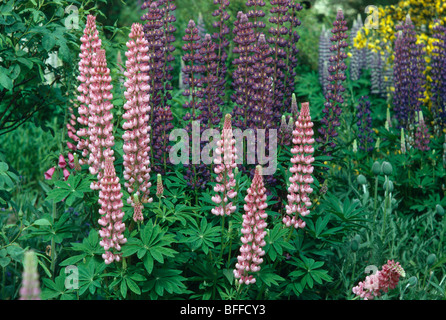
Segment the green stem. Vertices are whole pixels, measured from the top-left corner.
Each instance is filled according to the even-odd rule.
[[[51,266],[50,264],[51,273],[54,280],[55,277],[55,265],[57,254],[56,256],[55,243],[54,235],[51,239]],[[57,206],[55,201],[53,199],[52,210],[52,214],[53,222],[54,224],[57,217]]]

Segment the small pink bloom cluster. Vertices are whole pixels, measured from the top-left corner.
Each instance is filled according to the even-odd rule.
[[[100,182],[99,200],[98,201],[101,206],[99,210],[101,217],[98,222],[103,228],[98,232],[102,239],[99,244],[104,248],[105,252],[102,256],[106,264],[110,264],[115,260],[120,261],[121,257],[116,251],[121,251],[121,244],[127,243],[127,239],[124,236],[125,225],[122,220],[124,216],[123,207],[121,187],[119,179],[116,175],[112,157],[107,157],[105,160],[104,174]]]
[[[23,263],[24,269],[22,276],[22,284],[19,292],[20,296],[19,300],[40,300],[41,288],[40,290],[39,274],[37,268],[37,259],[36,254],[32,251],[27,251],[24,255],[24,259]]]
[[[294,146],[290,151],[295,155],[290,159],[293,165],[290,169],[292,176],[288,179],[291,183],[288,189],[288,204],[285,209],[287,214],[283,219],[283,223],[288,227],[293,226],[296,228],[304,228],[306,224],[299,216],[304,217],[310,213],[308,209],[312,204],[308,195],[314,192],[310,185],[314,181],[312,175],[314,168],[312,164],[315,158],[311,155],[314,153],[313,123],[310,114],[309,103],[302,103],[301,111],[295,124],[295,128],[293,131],[293,142]]]
[[[363,282],[359,282],[357,286],[352,289],[353,293],[361,298],[365,300],[372,300],[376,297],[378,297],[381,295],[381,291],[387,293],[389,289],[394,289],[397,285],[399,281],[400,276],[405,276],[405,272],[398,262],[394,262],[394,260],[388,260],[387,264],[383,265],[381,270],[372,275],[366,277],[366,278]]]
[[[245,198],[246,203],[244,206],[245,213],[243,216],[243,222],[241,231],[243,235],[241,238],[242,245],[240,249],[240,254],[237,259],[236,268],[234,271],[235,278],[241,283],[248,285],[256,282],[255,277],[250,273],[259,271],[265,252],[263,248],[266,244],[264,240],[266,233],[265,229],[267,225],[265,221],[267,217],[265,210],[267,207],[266,199],[267,201],[266,190],[261,173],[261,166],[257,166],[255,172],[254,178]]]
[[[91,73],[93,57],[101,48],[101,41],[98,35],[98,31],[96,27],[96,16],[88,15],[85,29],[83,35],[80,39],[82,43],[80,47],[81,51],[79,55],[80,59],[78,66],[79,66],[79,73],[78,80],[80,84],[77,89],[79,93],[77,100],[81,103],[78,109],[79,115],[77,120],[81,127],[77,132],[77,136],[69,134],[72,139],[78,142],[77,149],[81,151],[84,159],[80,159],[80,164],[85,164],[88,158],[89,148],[88,136],[89,116],[89,105],[91,102],[90,94],[91,78]]]
[[[221,140],[217,141],[217,146],[215,153],[214,163],[216,166],[213,171],[218,175],[216,179],[217,183],[213,190],[218,193],[211,198],[217,206],[210,211],[215,215],[219,216],[229,215],[235,212],[236,208],[230,200],[234,198],[238,193],[233,189],[236,185],[233,171],[236,166],[235,159],[236,161],[236,154],[235,141],[233,134],[231,120],[231,115],[227,114],[225,118]]]
[[[107,65],[105,50],[101,49],[92,57],[92,67],[90,70],[91,79],[90,88],[90,97],[88,125],[89,147],[90,152],[88,161],[90,173],[97,176],[98,182],[93,182],[91,186],[92,190],[98,190],[100,181],[102,177],[106,158],[110,157],[114,161],[112,146],[114,145],[113,127],[112,120],[113,116],[111,112],[113,106],[110,101],[112,98],[112,87],[111,83],[110,70]]]
[[[145,39],[142,24],[134,23],[129,34],[130,39],[127,43],[128,50],[125,54],[127,58],[126,65],[126,71],[124,74],[127,79],[124,84],[126,90],[124,94],[127,101],[124,106],[125,112],[122,118],[126,120],[122,127],[126,131],[123,135],[124,145],[124,170],[125,186],[130,194],[138,195],[137,197],[131,196],[126,201],[134,207],[134,213],[133,217],[134,221],[143,221],[142,208],[142,203],[147,203],[153,201],[150,197],[150,159],[149,155],[150,149],[149,120],[150,102],[149,89],[149,77],[147,73],[149,66],[148,43]],[[133,201],[138,198],[137,202]]]
[[[59,156],[58,165],[60,169],[62,169],[65,182],[71,174],[67,168],[67,163],[65,158],[62,154]],[[52,167],[46,171],[44,175],[46,180],[51,180],[53,176],[56,169],[56,167]],[[72,153],[68,153],[68,165],[71,169],[75,168],[75,159]]]
[[[430,142],[430,136],[429,129],[426,124],[423,117],[421,110],[419,113],[419,119],[418,124],[416,127],[414,143],[414,147],[417,149],[422,151],[426,151],[430,150],[429,144]]]
[[[156,195],[159,199],[160,198],[163,196],[164,190],[162,179],[162,178],[161,174],[157,174],[157,178]]]

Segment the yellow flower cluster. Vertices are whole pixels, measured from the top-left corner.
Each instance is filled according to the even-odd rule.
[[[379,12],[379,25],[378,29],[368,29],[365,25],[360,33],[359,31],[354,41],[354,46],[359,49],[366,47],[374,52],[378,52],[382,54],[389,53],[389,59],[388,63],[392,64],[394,58],[393,51],[393,45],[397,31],[395,26],[403,22],[408,14],[417,30],[417,43],[421,43],[425,45],[426,59],[427,66],[430,63],[436,39],[432,38],[432,29],[437,19],[446,26],[446,0],[402,0],[396,5],[392,5],[378,8]],[[431,67],[427,67],[425,72],[426,80],[426,88],[424,101],[428,106],[430,103],[430,84],[432,81],[430,74]],[[391,92],[393,88],[389,88]]]

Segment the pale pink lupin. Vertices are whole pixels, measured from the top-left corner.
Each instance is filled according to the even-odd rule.
[[[24,257],[23,264],[24,270],[22,274],[22,278],[21,287],[19,292],[20,296],[19,300],[40,300],[41,288],[40,290],[39,274],[37,268],[37,257],[34,251],[31,250],[24,253]]]
[[[150,159],[149,154],[150,150],[149,117],[150,107],[149,103],[150,99],[149,92],[149,77],[147,72],[149,68],[148,42],[145,40],[142,25],[134,22],[129,35],[130,40],[127,43],[128,50],[125,54],[127,58],[126,65],[126,70],[124,74],[127,79],[124,84],[126,90],[124,94],[126,99],[124,106],[125,112],[122,118],[126,120],[122,126],[125,131],[123,135],[124,145],[124,170],[125,186],[130,195],[137,195],[138,202],[134,201],[135,197],[129,196],[126,201],[133,206],[135,212],[133,218],[135,222],[144,220],[141,212],[143,203],[153,202],[150,196]]]
[[[293,131],[293,141],[294,146],[291,150],[293,156],[290,160],[292,164],[290,171],[292,175],[289,179],[291,184],[288,188],[288,205],[286,205],[286,215],[283,219],[283,223],[288,227],[293,226],[296,228],[304,228],[306,224],[301,218],[307,216],[310,212],[308,208],[312,205],[309,196],[313,191],[310,185],[314,182],[312,175],[314,168],[312,164],[314,161],[313,153],[314,153],[313,123],[311,119],[310,111],[308,102],[302,103],[302,107]]]
[[[253,274],[259,271],[265,252],[263,248],[266,244],[264,240],[266,233],[265,229],[267,225],[265,221],[267,217],[265,210],[267,207],[267,202],[266,190],[264,184],[261,165],[256,167],[254,178],[251,185],[247,192],[245,199],[243,221],[241,230],[242,234],[241,240],[242,244],[234,271],[234,275],[238,282],[248,285],[257,282]]]
[[[235,190],[236,182],[234,176],[234,170],[236,166],[235,161],[237,157],[236,154],[235,141],[233,134],[231,120],[231,114],[226,114],[221,139],[217,143],[217,147],[215,151],[214,165],[215,163],[214,171],[217,175],[216,179],[217,183],[214,188],[216,194],[211,198],[216,205],[217,206],[210,211],[215,215],[223,216],[232,214],[236,209],[231,200],[238,194]]]
[[[124,236],[125,225],[123,222],[124,213],[122,210],[123,205],[122,198],[121,186],[114,167],[113,160],[110,156],[105,159],[104,174],[100,181],[99,201],[98,201],[101,206],[99,210],[101,217],[98,222],[102,227],[99,233],[101,238],[100,245],[104,248],[105,252],[102,256],[106,264],[110,264],[114,261],[120,261],[121,258],[119,252],[121,249],[121,245],[127,242],[127,240]]]
[[[90,95],[91,83],[91,75],[90,73],[92,66],[93,55],[96,54],[101,47],[101,41],[98,35],[98,31],[96,27],[96,16],[88,15],[85,29],[83,35],[80,40],[82,43],[80,47],[81,52],[79,53],[80,60],[78,64],[79,68],[79,75],[77,79],[80,83],[77,89],[79,93],[77,99],[80,103],[78,110],[79,116],[77,120],[80,125],[80,129],[74,135],[74,132],[70,135],[70,129],[69,132],[70,137],[77,142],[77,149],[82,152],[83,159],[78,159],[81,165],[86,164],[87,162],[89,151],[89,137],[88,132]],[[69,120],[71,125],[69,129],[74,128],[73,118]]]
[[[90,99],[88,124],[89,146],[90,153],[88,161],[90,174],[97,175],[98,182],[91,183],[91,188],[95,190],[99,189],[99,182],[102,177],[106,158],[110,157],[114,162],[113,151],[114,142],[113,129],[113,124],[112,122],[113,116],[110,110],[114,107],[110,101],[113,97],[111,91],[113,87],[111,84],[110,70],[107,65],[105,50],[101,49],[93,55],[92,64],[90,71],[91,76],[90,91]]]

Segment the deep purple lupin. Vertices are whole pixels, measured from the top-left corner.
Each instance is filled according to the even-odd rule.
[[[325,102],[323,112],[324,116],[321,122],[321,126],[319,129],[319,136],[317,140],[320,144],[320,150],[322,154],[330,154],[328,148],[333,149],[336,145],[335,139],[338,135],[336,128],[340,126],[340,116],[342,112],[341,106],[345,100],[342,95],[345,90],[342,83],[346,80],[345,71],[347,67],[344,61],[348,58],[345,51],[348,46],[346,40],[348,37],[347,33],[348,28],[342,10],[338,10],[336,19],[333,24],[332,35],[330,39],[333,44],[329,49],[333,54],[329,59],[330,64],[328,70],[330,74],[328,77],[327,93],[325,96]]]

